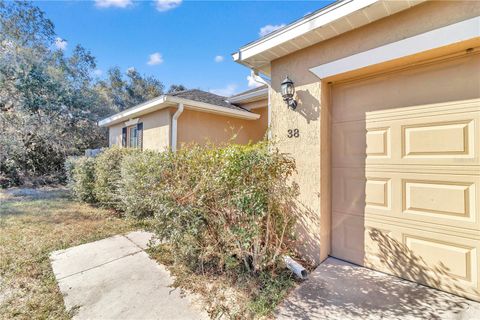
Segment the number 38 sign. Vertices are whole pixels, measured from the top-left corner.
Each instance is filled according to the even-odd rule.
[[[287,137],[290,138],[298,138],[299,136],[299,129],[288,129],[287,133]]]

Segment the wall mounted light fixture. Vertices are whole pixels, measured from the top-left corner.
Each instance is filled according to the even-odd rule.
[[[287,76],[282,82],[281,85],[281,91],[283,99],[287,104],[287,106],[293,110],[297,108],[297,103],[293,98],[295,91],[295,89],[293,81]]]

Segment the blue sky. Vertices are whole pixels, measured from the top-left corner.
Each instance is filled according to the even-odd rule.
[[[231,54],[241,46],[260,37],[260,31],[266,32],[280,25],[289,23],[332,2],[332,1],[207,1],[158,0],[154,2],[135,2],[131,0],[98,0],[94,1],[39,1],[35,2],[54,23],[59,37],[56,44],[68,53],[76,44],[80,44],[91,51],[97,59],[98,68],[96,75],[102,78],[110,66],[119,66],[123,72],[132,67],[141,73],[155,76],[163,82],[167,87],[171,84],[182,84],[190,88],[198,88],[227,96],[248,89],[248,69],[232,61]]]

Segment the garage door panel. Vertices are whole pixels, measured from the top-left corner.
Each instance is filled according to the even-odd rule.
[[[367,221],[365,228],[365,266],[437,288],[473,298],[478,297],[480,285],[480,271],[478,267],[480,261],[478,255],[480,244],[478,240],[405,227],[397,224],[389,224]]]
[[[462,104],[455,102],[425,106],[417,106],[401,108],[402,112],[398,109],[382,110],[379,118],[376,112],[367,112],[366,128],[367,132],[366,163],[390,165],[398,164],[407,165],[478,165],[479,161],[480,139],[475,138],[480,136],[480,99],[466,101]],[[382,136],[384,140],[385,152],[389,152],[387,157],[378,157],[382,142],[380,137],[381,127],[386,133]],[[373,148],[375,152],[369,153],[368,148]],[[376,133],[369,139],[369,132]],[[459,109],[457,113],[452,113],[453,109]],[[388,146],[392,150],[387,150]]]
[[[333,168],[334,173],[337,178],[332,183],[332,210],[339,212],[363,216],[365,204],[365,174],[363,168]]]
[[[474,158],[474,149],[472,143],[474,140],[474,120],[440,122],[436,122],[422,123],[414,125],[402,126],[403,148],[403,158],[427,157],[429,158],[436,157],[450,158],[465,157]]]
[[[426,215],[433,218],[436,222],[441,223],[438,219],[456,220],[462,220],[466,222],[471,222],[473,226],[463,226],[477,229],[479,217],[475,199],[478,197],[478,181],[467,181],[473,179],[470,177],[456,178],[450,179],[454,181],[446,181],[445,177],[437,177],[444,180],[420,180],[416,179],[402,179],[402,203],[402,212],[413,216]]]
[[[349,261],[362,265],[364,261],[364,233],[363,229],[364,221],[363,217],[356,215],[347,214],[340,212],[335,212],[332,217],[332,255],[339,257],[348,257]]]
[[[478,199],[480,199],[480,175],[425,174],[402,172],[384,172],[366,171],[364,215],[368,218],[370,214],[378,218],[384,218],[392,220],[404,221],[414,224],[418,222],[428,223],[437,226],[442,226],[442,229],[451,229],[458,233],[464,230],[468,235],[475,231],[480,235],[480,211],[478,207]],[[342,206],[349,206],[347,200]],[[357,207],[361,207],[361,203],[357,203]],[[338,206],[334,202],[334,208]]]
[[[332,125],[332,135],[335,136],[336,143],[332,147],[332,162],[335,167],[359,167],[364,168],[365,162],[366,138],[365,133],[366,131],[365,126],[365,122],[355,122],[353,123],[341,123]]]

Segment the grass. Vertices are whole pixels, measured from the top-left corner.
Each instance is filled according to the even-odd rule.
[[[143,227],[142,222],[136,222],[122,218],[112,211],[97,208],[70,200],[65,189],[47,189],[43,190],[27,190],[27,192],[0,192],[0,319],[69,319],[71,315],[65,310],[62,296],[58,288],[50,265],[49,254],[53,251],[97,240]]]
[[[274,310],[296,284],[292,274],[287,270],[281,270],[273,275],[267,272],[255,275],[235,270],[221,274],[200,273],[194,272],[184,265],[175,262],[174,255],[167,244],[163,244],[148,250],[149,255],[165,266],[176,277],[173,286],[198,294],[212,319],[272,319]]]

